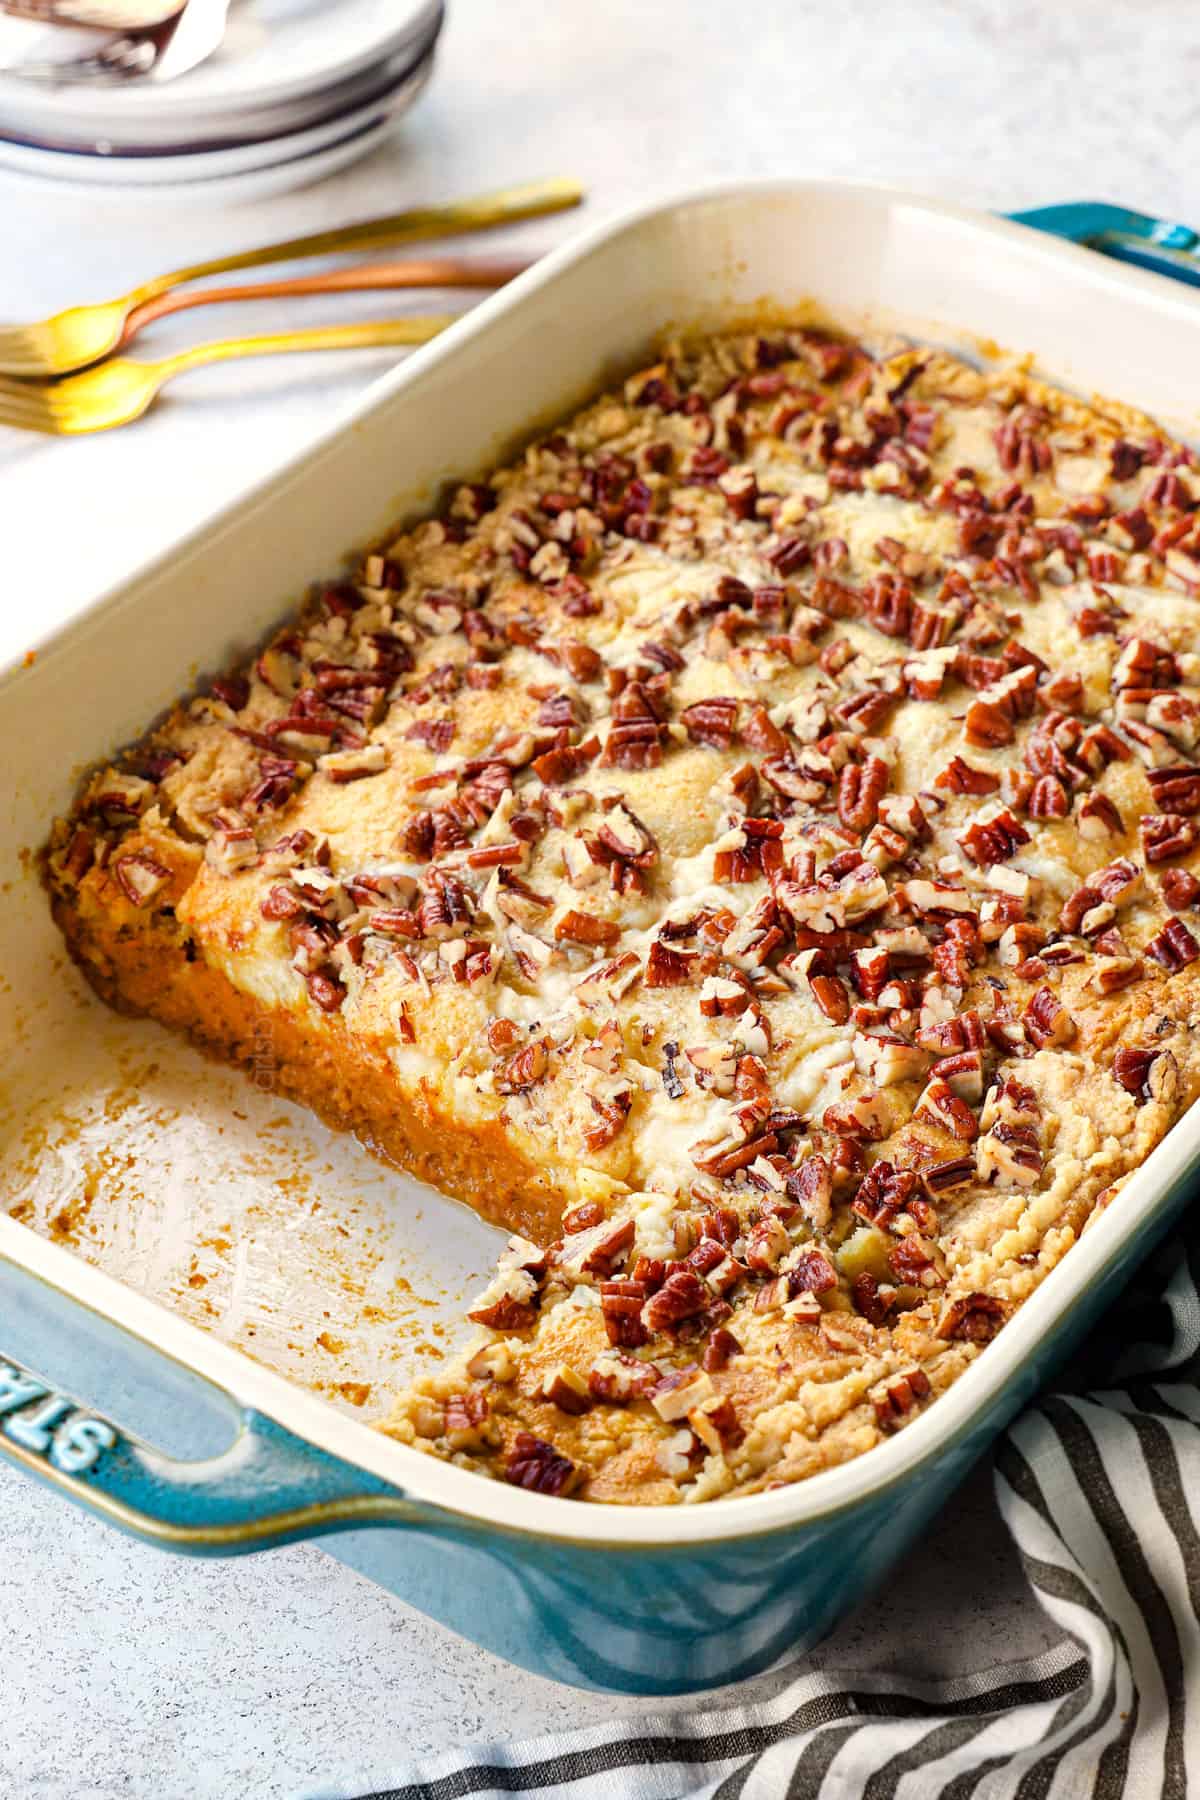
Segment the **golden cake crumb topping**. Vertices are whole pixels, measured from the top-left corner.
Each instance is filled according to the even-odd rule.
[[[252,661],[217,680],[89,785],[47,855],[61,921],[84,964],[121,968],[116,946],[151,931],[254,1003],[332,1033],[349,1074],[369,1054],[380,1144],[403,1161],[407,1108],[458,1141],[502,1146],[547,1220],[544,1243],[515,1236],[469,1315],[480,1333],[457,1363],[401,1399],[386,1428],[405,1440],[536,1491],[613,1501],[699,1500],[795,1479],[867,1449],[941,1392],[1004,1323],[1195,1096],[1200,816],[1200,477],[1190,453],[1136,414],[1075,400],[1016,371],[985,375],[944,353],[780,328],[677,345],[486,482],[458,487],[444,512],[367,557],[354,578],[322,588]]]

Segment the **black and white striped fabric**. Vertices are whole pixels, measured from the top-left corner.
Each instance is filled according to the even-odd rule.
[[[802,1671],[763,1701],[749,1683],[745,1702],[733,1708],[665,1711],[617,1723],[510,1745],[454,1753],[422,1766],[368,1800],[439,1800],[535,1794],[555,1800],[863,1800],[1159,1800],[1200,1793],[1200,1734],[1194,1693],[1200,1672],[1200,1222],[1198,1217],[1156,1255],[1066,1377],[1012,1427],[995,1454],[996,1495],[1035,1598],[1066,1635],[1056,1647],[1024,1663],[1005,1662],[948,1682],[925,1683],[894,1675]]]

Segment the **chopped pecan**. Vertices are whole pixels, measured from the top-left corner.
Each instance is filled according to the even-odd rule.
[[[873,1090],[866,1090],[852,1100],[831,1105],[825,1109],[821,1119],[825,1127],[837,1136],[863,1140],[873,1140],[882,1137],[888,1129],[888,1112],[881,1095]]]
[[[964,732],[968,742],[977,747],[990,748],[1002,747],[1015,741],[1015,730],[1010,713],[999,703],[979,697],[970,704],[964,717]]]
[[[641,719],[626,723],[614,722],[610,729],[600,761],[601,767],[617,767],[631,771],[660,766],[662,759],[662,727],[652,719]]]
[[[880,1032],[862,1032],[855,1035],[853,1049],[856,1066],[878,1088],[890,1087],[898,1083],[918,1078],[924,1073],[927,1059],[925,1053],[902,1038]]]
[[[780,575],[791,575],[805,566],[812,559],[812,549],[807,539],[797,534],[782,537],[768,553],[768,559]]]
[[[1027,803],[1028,815],[1034,819],[1066,818],[1071,810],[1071,798],[1068,789],[1057,776],[1049,774],[1036,779]]]
[[[1136,506],[1114,514],[1108,524],[1108,535],[1125,550],[1144,550],[1152,541],[1154,529],[1144,509]]]
[[[1077,672],[1064,670],[1044,678],[1039,684],[1037,692],[1038,703],[1048,710],[1058,710],[1070,713],[1082,710],[1085,696],[1082,676]]]
[[[711,1331],[707,1340],[703,1354],[702,1365],[707,1372],[714,1373],[724,1369],[735,1356],[742,1354],[742,1346],[738,1339],[724,1327],[718,1326]]]
[[[95,861],[97,838],[85,827],[79,826],[72,833],[62,857],[63,872],[74,882],[81,882]]]
[[[957,608],[939,605],[919,598],[914,601],[910,622],[910,640],[915,650],[921,653],[947,644],[961,615]]]
[[[1001,467],[1008,472],[1028,477],[1049,471],[1053,461],[1052,447],[1041,433],[1045,423],[1045,417],[1031,406],[1019,405],[1013,409],[1002,425],[994,431],[993,438]]]
[[[474,919],[476,909],[474,897],[470,889],[454,875],[442,870],[431,871],[423,878],[425,885],[417,910],[422,937],[440,940],[456,935]]]
[[[640,868],[649,868],[657,861],[658,849],[651,832],[626,804],[617,804],[611,808],[596,835],[596,842],[602,854]]]
[[[540,1393],[542,1398],[571,1416],[579,1416],[591,1409],[594,1400],[588,1382],[568,1364],[560,1363],[542,1378]]]
[[[888,1377],[870,1392],[878,1424],[885,1428],[892,1428],[904,1420],[931,1391],[931,1384],[924,1370],[915,1365],[901,1373]]]
[[[1158,883],[1164,902],[1172,912],[1181,912],[1195,906],[1200,899],[1200,879],[1188,871],[1175,869],[1165,871]]]
[[[656,938],[650,946],[644,977],[644,985],[649,988],[669,987],[685,985],[693,979],[693,973],[700,960],[699,954],[677,950]]]
[[[1074,1040],[1076,1033],[1075,1023],[1049,987],[1043,986],[1037,989],[1028,1002],[1022,1019],[1026,1036],[1037,1049],[1047,1046],[1062,1047]]]
[[[851,1204],[851,1211],[882,1230],[888,1228],[918,1190],[918,1177],[910,1170],[900,1170],[887,1160],[879,1159],[866,1173]]]
[[[955,1053],[940,1060],[935,1066],[932,1072],[934,1076],[946,1082],[959,1098],[977,1104],[983,1097],[983,1054],[981,1048],[976,1047]]]
[[[1200,812],[1200,768],[1191,765],[1169,764],[1165,766],[1151,766],[1146,769],[1146,778],[1150,786],[1156,805],[1166,812],[1191,816]]]
[[[968,982],[971,968],[982,959],[982,941],[977,920],[968,916],[949,918],[944,925],[945,938],[932,950],[932,960],[935,973],[950,988],[964,988]]]
[[[904,662],[902,671],[906,689],[911,699],[930,702],[939,698],[955,659],[955,652],[949,648],[936,648],[920,653]]]
[[[928,819],[919,799],[914,795],[887,795],[880,801],[879,810],[881,821],[906,839],[910,844],[917,845],[925,842],[930,834]]]
[[[910,630],[913,598],[913,590],[907,581],[890,572],[881,572],[872,578],[863,591],[863,604],[866,615],[880,632],[890,637],[907,638]]]
[[[1134,689],[1156,689],[1170,686],[1179,680],[1179,666],[1172,652],[1164,646],[1142,638],[1130,637],[1113,667],[1112,686],[1119,691]]]
[[[111,865],[113,877],[126,897],[135,907],[143,908],[151,904],[171,882],[171,871],[145,852],[134,852],[115,859]]]
[[[809,974],[809,985],[814,1001],[825,1017],[835,1024],[844,1024],[850,1018],[850,998],[844,982],[835,975]]]
[[[597,679],[603,667],[602,657],[594,648],[576,639],[563,639],[557,650],[562,665],[576,681],[587,682]]]
[[[1005,1322],[1009,1309],[1005,1302],[996,1297],[980,1293],[974,1293],[950,1302],[938,1320],[937,1335],[945,1339],[981,1343],[989,1342]]]
[[[782,868],[783,854],[778,840],[783,834],[782,823],[763,818],[747,817],[740,828],[718,841],[713,858],[713,872],[715,881],[742,884],[757,880],[764,874],[769,875]]]
[[[834,1290],[838,1284],[837,1274],[829,1260],[821,1251],[814,1249],[803,1249],[796,1253],[787,1270],[789,1286],[793,1294],[809,1294],[816,1295]]]
[[[632,1280],[644,1284],[645,1295],[655,1291],[665,1281],[668,1271],[668,1264],[663,1260],[642,1255],[637,1258],[631,1272]]]
[[[643,1361],[618,1351],[610,1351],[600,1354],[589,1373],[588,1386],[592,1398],[602,1403],[623,1405],[635,1399],[648,1397],[660,1380],[661,1372],[655,1363]]]
[[[848,763],[842,770],[839,782],[837,803],[839,816],[844,824],[852,830],[865,831],[876,822],[880,801],[889,786],[890,773],[887,763],[880,757],[870,754],[860,763]]]
[[[1162,928],[1145,946],[1146,954],[1153,958],[1169,973],[1174,973],[1194,962],[1200,955],[1200,945],[1181,919],[1174,917],[1166,921]]]
[[[700,992],[699,1009],[704,1017],[737,1016],[744,1012],[749,1005],[752,997],[748,985],[744,985],[744,979],[736,980],[723,976],[710,976],[705,979]]]
[[[873,732],[883,724],[895,703],[895,695],[878,688],[869,688],[838,703],[833,710],[835,719],[854,735],[863,736]]]
[[[851,958],[851,978],[857,991],[867,1000],[873,1001],[878,999],[889,978],[889,955],[886,949],[878,947],[870,947],[854,952]]]
[[[604,1222],[605,1216],[603,1207],[596,1201],[584,1203],[564,1215],[562,1219],[562,1229],[568,1235],[573,1235],[592,1228]]]
[[[1109,836],[1123,836],[1125,827],[1119,810],[1107,796],[1093,791],[1082,796],[1078,803],[1076,816],[1081,836],[1093,841]]]
[[[656,1461],[664,1473],[673,1480],[679,1481],[688,1476],[704,1456],[704,1448],[688,1424],[672,1435],[656,1452]]]
[[[1109,454],[1111,471],[1114,481],[1125,482],[1133,478],[1141,467],[1146,456],[1142,448],[1126,440],[1118,439],[1112,443]]]
[[[751,710],[741,733],[743,741],[749,746],[775,756],[785,755],[789,749],[787,737],[772,721],[764,706],[756,705]]]
[[[309,993],[316,1005],[323,1011],[331,1013],[339,1010],[346,996],[346,989],[336,977],[323,970],[315,970],[308,973],[305,978]]]
[[[333,783],[346,784],[381,772],[388,767],[389,758],[386,746],[377,742],[354,748],[335,750],[317,758],[317,766]]]
[[[737,735],[739,703],[735,698],[715,697],[689,705],[680,714],[680,720],[692,741],[723,749],[730,749]]]
[[[810,1155],[804,1159],[799,1168],[788,1171],[785,1178],[786,1189],[789,1199],[798,1205],[802,1214],[814,1231],[824,1232],[831,1222],[833,1185],[832,1171],[827,1160],[822,1155]]]
[[[255,864],[258,859],[258,847],[254,831],[237,815],[214,815],[212,833],[205,847],[205,860],[222,874],[232,875]]]
[[[742,1222],[738,1214],[732,1207],[714,1207],[706,1214],[701,1223],[701,1239],[710,1238],[727,1249],[732,1247],[742,1233]]]
[[[509,1332],[527,1330],[534,1324],[537,1314],[533,1301],[517,1299],[513,1294],[499,1294],[495,1300],[469,1311],[467,1317],[473,1322],[494,1330]]]
[[[635,1349],[647,1343],[650,1335],[641,1318],[642,1310],[651,1292],[649,1284],[636,1276],[627,1279],[603,1281],[600,1286],[601,1310],[610,1344],[622,1349]]]
[[[995,791],[1000,785],[1000,779],[992,772],[969,763],[960,754],[955,754],[948,765],[935,777],[934,786],[961,794],[984,795]]]
[[[928,1118],[961,1142],[972,1142],[978,1134],[978,1125],[973,1111],[967,1101],[958,1095],[946,1080],[934,1075],[921,1095],[914,1110],[914,1115]]]
[[[881,1326],[885,1321],[890,1309],[889,1298],[885,1297],[875,1276],[867,1271],[862,1271],[854,1279],[851,1285],[851,1297],[856,1310],[874,1326]]]
[[[786,1229],[777,1217],[769,1216],[751,1228],[746,1235],[744,1259],[748,1267],[761,1273],[772,1273],[776,1271],[784,1256],[788,1254],[792,1246],[790,1237]]]
[[[415,938],[422,936],[419,914],[416,910],[394,907],[375,907],[370,910],[367,928],[372,933],[391,938]],[[280,893],[280,889],[273,889],[268,899]],[[263,902],[264,916],[275,916],[264,911],[268,902]]]
[[[988,868],[1007,861],[1022,845],[1030,842],[1030,835],[1006,806],[988,818],[975,820],[960,834],[957,841],[971,860],[981,867]],[[1070,807],[1064,791],[1063,798],[1063,811],[1053,816],[1064,816]],[[1031,816],[1051,816],[1032,814],[1031,808]]]
[[[1035,1126],[1026,1124],[1017,1125],[998,1120],[979,1140],[976,1147],[976,1167],[980,1179],[994,1186],[1028,1188],[1036,1185],[1042,1174],[1042,1155]]]
[[[593,1228],[581,1249],[576,1247],[574,1255],[563,1258],[584,1273],[596,1274],[607,1280],[613,1276],[616,1266],[633,1244],[636,1231],[635,1222],[631,1219],[611,1222]]]
[[[697,1407],[714,1396],[715,1390],[710,1374],[693,1364],[663,1375],[650,1395],[651,1405],[664,1421],[671,1423],[684,1419]]]
[[[557,730],[571,730],[583,724],[581,705],[572,694],[560,693],[551,695],[540,703],[536,723]]]
[[[1097,872],[1080,888],[1070,895],[1060,911],[1059,923],[1062,930],[1069,933],[1079,931],[1088,937],[1112,924],[1118,908],[1129,904],[1140,896],[1143,889],[1143,872],[1129,859],[1121,858]]]
[[[496,1092],[505,1095],[525,1092],[545,1076],[549,1065],[549,1039],[537,1039],[526,1045],[497,1070],[494,1080]]]
[[[902,1286],[930,1289],[944,1285],[947,1278],[945,1266],[935,1243],[918,1230],[905,1234],[888,1252],[888,1265],[897,1283]]]
[[[595,1118],[581,1131],[585,1148],[593,1153],[604,1148],[619,1135],[632,1108],[632,1087],[623,1079],[609,1078],[602,1091],[589,1093],[588,1099]]]
[[[441,1430],[453,1451],[473,1448],[487,1440],[490,1408],[486,1394],[476,1388],[451,1396],[446,1400]]]
[[[516,1434],[506,1460],[504,1473],[506,1481],[513,1485],[544,1494],[557,1496],[567,1493],[578,1480],[578,1472],[571,1460],[545,1441],[523,1431]]]
[[[935,1200],[943,1194],[973,1181],[976,1173],[975,1160],[970,1156],[963,1156],[930,1165],[922,1170],[921,1179],[926,1191]]]
[[[1155,865],[1187,853],[1200,841],[1200,826],[1195,819],[1185,817],[1181,814],[1170,813],[1166,814],[1144,814],[1139,821],[1143,852],[1148,865]]]
[[[237,674],[215,678],[211,684],[211,694],[236,713],[244,709],[250,697],[250,683],[245,676]]]
[[[1169,1105],[1176,1099],[1179,1089],[1179,1069],[1175,1058],[1170,1051],[1153,1047],[1121,1047],[1115,1052],[1112,1068],[1113,1076],[1123,1088],[1135,1097],[1139,1104],[1152,1099]]]
[[[901,883],[896,890],[896,897],[915,914],[929,916],[934,919],[973,914],[975,909],[970,894],[962,887],[951,881],[920,878]]]
[[[641,1310],[641,1321],[649,1332],[673,1331],[685,1320],[707,1309],[710,1299],[710,1291],[700,1276],[688,1268],[677,1268],[645,1303]]]
[[[727,1249],[713,1238],[704,1237],[685,1257],[686,1264],[700,1274],[713,1293],[724,1296],[747,1272],[747,1268],[728,1253]]]
[[[606,946],[615,943],[621,935],[620,927],[616,923],[599,918],[595,915],[570,909],[557,920],[554,930],[556,940],[572,942],[584,946]]]
[[[600,746],[598,738],[591,736],[583,743],[576,745],[558,745],[534,757],[530,766],[535,774],[548,786],[560,786],[571,780],[599,754]]]

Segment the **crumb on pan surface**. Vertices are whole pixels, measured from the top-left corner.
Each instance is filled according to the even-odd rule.
[[[400,1397],[382,1428],[407,1443],[536,1491],[615,1503],[700,1501],[792,1481],[862,1453],[927,1407],[979,1353],[1196,1096],[1200,915],[1200,477],[1191,454],[1139,416],[917,347],[876,350],[814,330],[774,328],[677,345],[500,471],[315,595],[253,661],[223,676],[90,781],[45,855],[56,918],[97,990],[249,1066],[268,1020],[280,1087],[516,1233],[470,1316],[477,1334],[459,1358]]]

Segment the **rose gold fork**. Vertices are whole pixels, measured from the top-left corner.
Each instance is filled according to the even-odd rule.
[[[216,288],[171,291],[135,306],[126,318],[116,350],[124,350],[143,329],[161,318],[202,306],[238,302],[348,292],[427,288],[469,288],[492,289],[503,286],[531,265],[521,260],[473,261],[455,257],[435,259],[360,265],[310,276]]]

